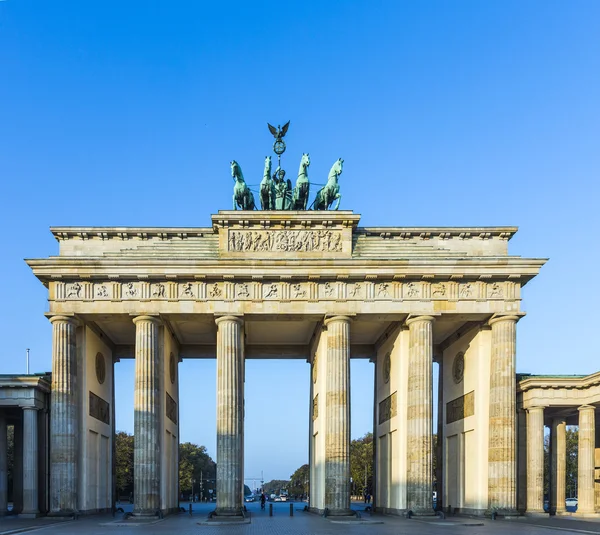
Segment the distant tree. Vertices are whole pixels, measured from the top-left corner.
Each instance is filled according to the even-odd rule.
[[[352,487],[351,492],[355,495],[363,495],[366,493],[373,494],[372,486],[373,472],[373,433],[366,433],[363,437],[351,441],[350,446],[350,472],[352,480]]]
[[[209,489],[215,489],[216,485],[215,481],[216,477],[216,464],[208,454],[205,446],[200,446],[187,442],[179,445],[179,478],[180,492],[187,494],[192,493],[192,485],[194,488],[194,493],[202,497],[209,497]],[[202,482],[202,493],[200,488]]]
[[[578,468],[578,427],[567,427],[566,434],[566,491],[567,497],[573,497],[577,496]]]
[[[310,483],[310,472],[308,464],[304,464],[293,473],[290,477],[290,485],[287,491],[292,495],[305,495],[309,493]]]
[[[276,479],[264,483],[264,491],[268,494],[279,494],[283,490],[287,490],[290,484],[290,480],[276,480]]]
[[[116,486],[118,496],[128,496],[133,492],[134,472],[134,436],[120,430],[115,436],[115,454],[116,476]]]

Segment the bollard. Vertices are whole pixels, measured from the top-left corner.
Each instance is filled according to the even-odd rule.
[[[273,505],[271,502],[269,505],[269,516],[273,517]]]
[[[189,515],[192,516],[192,505],[190,502],[189,507]]]
[[[294,504],[290,503],[290,517],[294,516],[293,511],[293,505]]]

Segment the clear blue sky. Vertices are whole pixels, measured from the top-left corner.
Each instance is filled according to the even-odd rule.
[[[310,180],[322,183],[335,159],[345,158],[341,207],[362,214],[362,225],[519,225],[520,231],[510,244],[512,254],[551,258],[538,277],[525,288],[523,308],[529,315],[518,324],[518,370],[541,373],[590,373],[600,369],[595,333],[598,325],[598,183],[600,162],[600,1],[281,2],[87,2],[5,0],[0,3],[0,155],[3,303],[0,310],[0,373],[23,372],[25,347],[31,347],[33,371],[51,369],[51,328],[44,316],[47,294],[22,259],[56,254],[58,247],[47,228],[52,225],[206,226],[211,213],[231,207],[230,159],[239,161],[248,182],[257,184],[272,143],[265,122],[281,124],[291,118],[284,164],[293,179],[303,151],[311,154]],[[247,401],[246,475],[284,478],[307,459],[308,367],[304,362],[248,362]],[[205,445],[215,454],[215,366],[213,361],[182,363],[181,438]],[[368,363],[353,363],[353,437],[371,430],[372,372]],[[118,364],[117,426],[132,431],[133,361]]]

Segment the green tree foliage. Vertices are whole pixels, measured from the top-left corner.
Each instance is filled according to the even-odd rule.
[[[309,488],[310,472],[308,464],[304,464],[293,473],[290,477],[290,484],[288,490],[289,494],[298,496],[305,495],[309,494]]]
[[[373,480],[373,433],[366,433],[363,437],[351,441],[350,446],[350,470],[352,481],[352,487],[351,491],[353,495],[357,495],[364,496],[365,493],[373,494],[372,484]]]
[[[578,428],[570,425],[566,430],[566,497],[577,497],[578,460]],[[549,497],[550,487],[551,460],[550,457],[550,434],[546,434],[544,438],[544,495]]]
[[[268,494],[268,495],[273,494],[279,494],[283,490],[287,490],[290,484],[290,480],[270,480],[272,481],[265,482],[263,488],[264,488],[264,492]]]
[[[179,445],[179,478],[180,492],[186,494],[192,494],[192,485],[194,493],[204,498],[209,498],[209,489],[215,489],[216,468],[216,464],[208,454],[205,446],[200,446],[187,442]]]
[[[134,436],[121,431],[116,433],[115,438],[115,453],[116,475],[117,496],[130,496],[133,491],[134,471]]]

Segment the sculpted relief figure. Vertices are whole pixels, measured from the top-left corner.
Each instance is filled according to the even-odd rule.
[[[340,231],[322,230],[273,230],[269,231],[231,230],[228,237],[228,250],[234,252],[258,252],[262,251],[307,252],[317,251],[328,252],[342,252],[342,237]]]
[[[329,210],[332,203],[337,199],[337,203],[334,210],[338,210],[341,199],[338,177],[342,173],[343,161],[340,157],[333,165],[329,174],[327,184],[318,191],[314,202],[313,203],[314,210]]]
[[[233,201],[233,209],[237,210],[239,205],[241,210],[255,210],[255,201],[252,193],[245,182],[242,171],[238,163],[234,159],[231,163],[231,170],[232,176],[236,182],[234,186]]]

